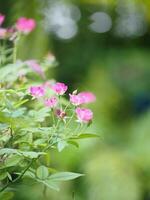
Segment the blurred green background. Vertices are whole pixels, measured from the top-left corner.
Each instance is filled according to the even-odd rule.
[[[59,63],[58,67],[49,72],[49,76],[53,77],[60,81],[67,83],[70,87],[70,91],[74,88],[79,88],[79,90],[90,90],[96,94],[98,100],[91,107],[94,111],[94,121],[89,131],[100,134],[100,139],[82,141],[80,149],[71,146],[59,154],[55,151],[51,153],[51,165],[65,172],[65,170],[85,173],[86,176],[74,181],[63,184],[59,193],[49,190],[47,199],[60,200],[146,200],[150,200],[150,95],[150,0],[70,0],[66,1],[52,0],[0,0],[0,12],[6,15],[6,26],[15,23],[16,19],[22,16],[35,18],[37,22],[37,29],[23,40],[19,47],[19,57],[24,60],[33,58],[40,59],[50,51],[55,55]],[[42,189],[40,185],[33,185],[20,186],[13,200],[42,200]]]

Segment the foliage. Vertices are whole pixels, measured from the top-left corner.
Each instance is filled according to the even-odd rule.
[[[97,135],[91,134],[86,134],[82,131],[90,125],[93,115],[92,110],[80,108],[82,113],[77,112],[77,106],[81,106],[75,98],[82,100],[83,105],[85,99],[86,103],[91,101],[89,97],[85,98],[85,94],[79,97],[76,90],[72,95],[75,101],[73,102],[69,101],[64,98],[65,93],[68,87],[62,83],[55,83],[55,81],[46,81],[46,71],[57,64],[54,57],[51,53],[41,61],[37,61],[33,60],[27,61],[16,60],[17,56],[17,49],[20,39],[25,35],[32,31],[34,27],[30,26],[30,19],[23,18],[18,20],[11,33],[6,30],[6,35],[2,35],[1,55],[0,82],[1,86],[0,91],[0,169],[0,199],[9,199],[13,197],[12,188],[15,184],[15,183],[26,177],[32,179],[45,186],[43,193],[45,196],[45,187],[47,187],[55,190],[59,190],[58,182],[70,180],[83,176],[79,173],[67,172],[57,172],[57,170],[51,170],[51,166],[46,164],[47,155],[49,154],[49,150],[56,149],[60,152],[70,144],[78,147],[78,139],[93,137],[97,137]]]

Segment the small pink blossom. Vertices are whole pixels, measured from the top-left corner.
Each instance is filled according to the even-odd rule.
[[[45,95],[45,91],[43,87],[41,86],[31,86],[29,89],[30,94],[35,97],[37,98],[41,97]]]
[[[42,77],[44,78],[45,77],[44,72],[42,69],[42,68],[38,63],[36,60],[29,60],[25,62],[31,69],[37,73]]]
[[[50,98],[45,100],[45,105],[48,107],[52,108],[56,107],[56,106],[58,102],[56,97],[52,97]]]
[[[25,34],[27,34],[34,30],[36,25],[36,23],[34,19],[30,19],[23,17],[22,17],[18,19],[16,23],[16,26],[17,30]]]
[[[51,89],[58,95],[62,95],[67,91],[68,87],[68,86],[63,83],[58,82],[56,83],[55,84],[51,86]]]
[[[93,118],[93,113],[90,109],[82,108],[78,108],[80,107],[76,108],[75,113],[76,111],[77,117],[80,123],[81,122],[82,124],[82,122],[86,123],[90,122]]]
[[[74,105],[77,106],[83,104],[83,98],[78,95],[70,94],[69,93],[70,98],[70,102]]]
[[[89,92],[82,92],[78,94],[69,94],[70,98],[70,102],[74,105],[76,106],[86,103],[90,103],[95,101],[96,99],[95,95],[93,93]]]
[[[95,101],[96,99],[95,95],[93,93],[89,92],[82,92],[77,95],[82,99],[83,104],[84,103],[90,103]]]
[[[5,19],[5,16],[1,14],[0,15],[0,26],[1,26]]]
[[[5,39],[7,36],[7,29],[4,28],[0,28],[0,39]]]
[[[64,119],[66,117],[66,113],[63,111],[59,109],[57,109],[56,112],[56,116],[62,119]]]

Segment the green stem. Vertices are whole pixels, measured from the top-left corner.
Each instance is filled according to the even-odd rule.
[[[20,180],[26,172],[31,166],[33,162],[33,161],[36,159],[32,160],[31,161],[29,164],[19,176],[11,182],[8,182],[1,190],[0,188],[0,192],[2,192],[13,183],[14,183]]]
[[[17,58],[17,41],[15,41],[14,44],[13,57],[13,63],[15,63]]]
[[[55,117],[54,112],[55,112],[53,108],[52,111],[52,118],[54,125],[55,126],[56,126]]]
[[[2,192],[7,188],[13,183],[17,182],[17,181],[21,180],[21,179],[29,168],[30,168],[34,161],[35,161],[41,157],[41,155],[36,158],[32,159],[28,166],[24,169],[24,170],[17,178],[12,181],[7,183],[1,190],[0,188],[0,194]],[[45,146],[44,152],[45,152],[52,146],[57,143],[57,142],[57,141],[50,144],[46,147]]]
[[[44,184],[43,192],[43,196],[45,200],[47,196],[47,195],[46,191],[47,193],[47,188]]]
[[[13,63],[15,63],[17,59],[17,55],[18,45],[20,38],[20,34],[19,32],[14,42],[14,46],[13,55]]]
[[[66,124],[65,129],[68,127],[72,120],[75,115],[75,113],[74,111],[72,115]]]

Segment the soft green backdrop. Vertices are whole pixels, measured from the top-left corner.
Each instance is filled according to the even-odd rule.
[[[51,164],[64,171],[66,170],[80,172],[87,175],[79,179],[62,185],[60,193],[48,191],[48,199],[59,200],[72,200],[70,199],[82,200],[150,200],[150,113],[149,109],[150,105],[150,33],[149,29],[150,19],[150,0],[132,0],[128,1],[114,0],[88,0],[60,1],[66,5],[75,4],[80,11],[81,17],[78,21],[78,33],[70,39],[66,40],[61,39],[49,32],[44,31],[43,25],[44,23],[45,9],[49,5],[48,0],[6,0],[8,1],[0,0],[0,12],[7,15],[5,25],[9,25],[15,22],[18,17],[23,16],[35,18],[37,21],[37,29],[23,40],[19,48],[19,58],[26,59],[34,58],[39,59],[46,55],[48,51],[53,52],[56,56],[60,66],[49,72],[51,76],[70,85],[70,89],[77,88],[84,90],[91,90],[97,95],[97,102],[90,107],[94,110],[94,121],[89,131],[100,134],[100,140],[96,139],[81,142],[81,148],[77,149],[73,147],[69,147],[60,154],[57,151],[51,152]],[[144,16],[146,26],[146,30],[142,35],[122,36],[115,35],[115,25],[120,13],[116,12],[119,5],[122,9],[122,15],[134,14],[135,10],[140,16]],[[91,22],[90,16],[95,12],[101,12],[108,13],[112,20],[112,27],[107,33],[96,33],[88,28]],[[33,184],[29,187],[18,185],[19,190],[13,200],[42,200],[41,187]],[[61,2],[58,0],[50,0],[52,4]],[[131,27],[133,27],[135,21],[131,22]],[[126,30],[127,25],[125,22],[124,26]]]

